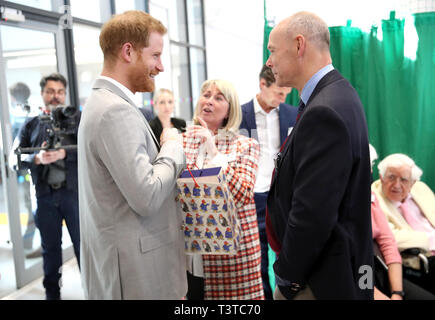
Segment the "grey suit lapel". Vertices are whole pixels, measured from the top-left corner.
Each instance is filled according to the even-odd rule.
[[[140,114],[144,121],[146,127],[153,139],[156,145],[158,150],[160,151],[160,144],[156,138],[145,117],[138,109],[138,108],[134,102],[118,87],[109,81],[108,81],[104,79],[96,79],[93,86],[93,89],[104,89],[108,90],[117,95],[128,102],[131,106],[135,108],[138,113]]]

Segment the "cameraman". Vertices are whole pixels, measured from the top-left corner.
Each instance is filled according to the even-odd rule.
[[[49,149],[29,154],[23,154],[21,158],[22,167],[30,170],[35,187],[37,202],[37,208],[35,216],[36,225],[40,231],[41,236],[44,276],[43,284],[46,289],[46,299],[60,299],[60,284],[62,260],[62,221],[65,220],[73,245],[75,254],[80,267],[79,252],[80,245],[79,228],[77,166],[77,150],[67,150],[49,145]],[[40,82],[42,99],[44,103],[43,114],[32,118],[25,122],[19,134],[19,147],[25,148],[30,147],[46,147],[50,140],[49,133],[53,128],[53,122],[44,120],[51,115],[52,111],[65,104],[67,81],[61,74],[55,73],[42,78]],[[67,144],[77,144],[77,134],[80,117],[80,113],[78,110],[74,117],[74,126],[73,131]]]

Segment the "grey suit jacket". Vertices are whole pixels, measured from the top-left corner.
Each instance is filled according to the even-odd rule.
[[[185,165],[185,157],[182,146],[174,141],[167,141],[158,153],[155,138],[145,118],[135,105],[118,87],[103,79],[96,79],[92,93],[84,107],[78,135],[78,163],[82,282],[86,299],[180,299],[187,293],[186,272],[183,235],[181,229],[182,220],[175,201],[175,182]]]

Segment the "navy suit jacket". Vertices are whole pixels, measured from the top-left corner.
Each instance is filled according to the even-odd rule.
[[[149,109],[142,107],[137,108],[140,110],[145,117],[148,122],[154,119],[155,117],[155,116],[152,110],[150,109]]]
[[[297,108],[287,104],[283,103],[279,105],[279,113],[280,135],[280,144],[282,145],[288,135],[288,129],[294,126],[298,110]],[[242,110],[242,121],[240,127],[241,130],[240,133],[251,138],[258,140],[256,129],[256,121],[255,117],[254,104],[253,99],[247,103],[241,106]]]
[[[272,230],[268,227],[268,237],[273,236],[280,245],[278,258],[274,265],[275,275],[287,282],[288,287],[297,284],[303,287],[308,284],[317,299],[373,299],[373,290],[370,285],[370,267],[373,271],[373,257],[370,203],[370,170],[368,132],[364,111],[357,93],[347,80],[335,69],[325,75],[318,83],[284,147],[273,178],[267,202],[268,212]]]

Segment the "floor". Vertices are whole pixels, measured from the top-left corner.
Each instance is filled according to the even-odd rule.
[[[74,258],[65,263],[63,266],[62,281],[61,295],[63,300],[84,300],[84,295],[83,290],[81,286],[80,274],[76,259]],[[45,291],[42,284],[42,277],[30,283],[24,287],[8,295],[0,300],[45,300]]]

